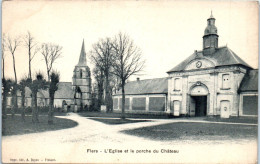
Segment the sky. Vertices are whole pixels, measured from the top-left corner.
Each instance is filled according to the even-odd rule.
[[[138,77],[145,79],[167,77],[167,72],[189,56],[196,50],[202,50],[202,37],[207,24],[211,11],[216,19],[216,27],[218,28],[219,42],[219,46],[227,46],[234,51],[237,55],[254,68],[258,68],[258,6],[257,2],[251,1],[180,1],[86,1],[64,1],[60,0],[52,1],[4,1],[2,5],[2,33],[11,37],[24,36],[29,30],[35,38],[39,45],[43,43],[53,43],[58,44],[63,47],[62,52],[62,58],[58,59],[53,66],[55,70],[59,71],[61,75],[61,81],[71,82],[74,67],[78,62],[83,39],[84,39],[88,66],[93,70],[93,65],[90,60],[88,55],[94,43],[98,42],[99,39],[107,37],[113,37],[120,32],[128,34],[135,44],[141,49],[143,58],[146,62],[144,70],[138,76],[133,76],[128,80],[134,80]],[[28,73],[28,53],[25,46],[21,44],[15,53],[16,59],[16,65],[18,80]],[[34,59],[32,65],[33,74],[40,71],[46,74],[46,67],[42,56],[39,52]],[[14,78],[11,55],[7,50],[5,61],[5,73],[7,77]]]

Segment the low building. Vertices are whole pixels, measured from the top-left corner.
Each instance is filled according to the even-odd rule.
[[[157,79],[141,80],[137,79],[137,81],[134,81],[126,83],[125,88],[125,111],[131,113],[131,112],[136,113],[165,113],[167,109],[167,101],[168,83],[168,79],[166,78],[159,78]],[[120,91],[113,95],[113,110],[116,111],[121,111],[122,107],[122,94],[121,89]]]
[[[257,117],[258,115],[258,74],[258,70],[250,70],[245,76],[242,81],[239,89],[238,92],[240,95],[240,96],[239,115],[244,116],[253,116]]]

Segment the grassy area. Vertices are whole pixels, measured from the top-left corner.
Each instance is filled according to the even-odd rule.
[[[121,132],[128,134],[148,138],[154,140],[222,140],[245,139],[257,139],[257,126],[234,125],[207,123],[194,123],[180,122],[178,123],[172,123],[155,126],[139,128],[131,130],[126,130]]]
[[[135,120],[123,119],[117,118],[113,119],[101,118],[90,118],[93,120],[101,122],[107,124],[111,125],[122,124],[134,123],[139,122],[145,122],[149,120]]]
[[[143,114],[129,113],[127,113],[125,114],[126,118],[137,118],[154,119],[165,119],[169,118],[167,114],[155,114],[151,113]],[[113,113],[109,112],[110,113],[102,112],[80,112],[79,115],[81,115],[83,117],[100,117],[117,118],[121,118],[121,113],[119,112],[120,113],[112,112]]]
[[[50,125],[46,122],[48,122],[48,116],[46,115],[40,115],[39,118],[40,123],[32,123],[32,117],[30,116],[26,116],[26,118],[25,122],[22,121],[21,116],[15,115],[13,119],[9,114],[7,117],[8,118],[1,120],[3,121],[2,128],[2,133],[4,136],[13,135],[19,135],[24,134],[41,132],[48,131],[58,130],[62,129],[71,128],[77,126],[78,124],[77,122],[67,119],[60,118],[54,117],[54,124],[52,125]]]
[[[47,107],[38,107],[38,111],[39,115],[47,115],[49,110],[49,108]],[[67,114],[66,112],[62,112],[60,108],[54,108],[54,116],[66,116]],[[32,108],[28,107],[26,108],[25,109],[25,114],[27,115],[31,115],[32,113]],[[19,116],[22,112],[22,109],[20,108],[16,109],[15,108],[15,112],[16,116],[18,114]],[[7,108],[6,111],[7,114],[12,114],[12,112],[10,108]]]
[[[246,117],[242,116],[238,117],[222,118],[218,117],[220,116],[214,117],[175,117],[175,118],[165,113],[163,114],[159,114],[149,113],[145,114],[131,113],[127,113],[125,114],[126,118],[135,118],[154,119],[189,119],[202,120],[216,122],[224,122],[243,123],[248,123],[257,124],[258,122],[258,118],[256,117]],[[117,118],[121,118],[121,113],[109,112],[110,113],[102,112],[81,112],[77,114],[81,115],[83,117],[98,117]]]
[[[240,123],[248,123],[257,124],[258,122],[258,118],[256,117],[233,117],[227,118],[211,117],[205,117],[204,120],[216,122],[225,122]]]

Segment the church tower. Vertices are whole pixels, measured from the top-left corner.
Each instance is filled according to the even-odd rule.
[[[72,88],[74,92],[74,104],[77,109],[78,110],[82,109],[86,110],[91,104],[91,83],[90,70],[88,66],[87,65],[85,48],[84,43],[84,39],[83,41],[81,51],[78,63],[75,67],[73,72],[72,83]]]
[[[203,54],[205,55],[214,53],[216,48],[218,48],[218,38],[217,29],[215,25],[215,19],[212,14],[212,11],[211,14],[210,18],[207,19],[207,26],[204,32],[203,41]]]

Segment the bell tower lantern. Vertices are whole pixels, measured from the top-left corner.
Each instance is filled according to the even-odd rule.
[[[217,29],[215,25],[215,19],[212,14],[212,11],[211,14],[210,18],[207,19],[207,26],[204,32],[203,41],[203,54],[208,55],[206,54],[210,54],[214,52],[217,47],[218,49],[218,38]]]

